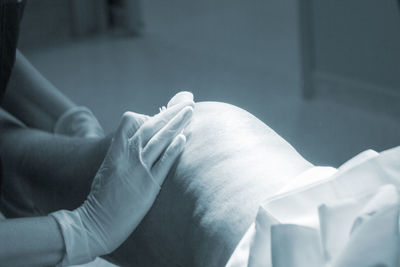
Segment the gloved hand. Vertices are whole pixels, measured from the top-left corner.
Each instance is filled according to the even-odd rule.
[[[90,194],[82,206],[73,211],[58,211],[51,214],[59,224],[65,241],[66,253],[61,265],[77,264],[87,262],[98,256],[110,253],[120,245],[134,230],[151,207],[170,168],[183,149],[186,139],[184,135],[180,134],[192,117],[194,104],[192,100],[181,102],[161,112],[153,117],[149,117],[129,112],[125,113],[103,163],[94,179]]]
[[[188,101],[193,101],[193,94],[187,91],[181,91],[172,97],[170,101],[168,102],[167,107],[169,108],[180,103]]]
[[[54,133],[59,134],[76,137],[104,137],[104,131],[101,126],[97,119],[91,111],[87,107],[81,106],[77,106],[68,110],[60,116],[56,122],[53,131]]]

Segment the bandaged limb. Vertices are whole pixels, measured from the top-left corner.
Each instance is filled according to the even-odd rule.
[[[185,131],[187,142],[185,149],[174,168],[170,172],[155,203],[140,225],[123,245],[106,258],[121,266],[224,266],[243,234],[254,220],[260,202],[269,196],[273,195],[296,176],[312,166],[304,159],[283,139],[265,124],[247,112],[231,105],[213,102],[196,103],[194,118]]]

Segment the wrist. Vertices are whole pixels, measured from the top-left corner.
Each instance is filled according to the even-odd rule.
[[[60,266],[66,266],[86,263],[91,261],[99,255],[94,255],[90,246],[90,234],[87,230],[83,222],[78,207],[75,211],[62,210],[54,212],[50,214],[56,221],[61,231],[62,236],[64,241],[65,253],[63,258],[59,265]]]

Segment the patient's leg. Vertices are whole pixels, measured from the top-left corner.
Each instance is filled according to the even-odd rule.
[[[259,203],[265,198],[274,194],[288,181],[312,165],[304,159],[284,140],[266,125],[247,112],[231,105],[212,102],[196,103],[194,118],[187,130],[188,140],[186,147],[181,157],[165,181],[159,196],[150,212],[131,236],[109,259],[124,266],[223,266],[246,230],[254,219]]]
[[[221,266],[226,262],[242,235],[253,220],[261,200],[274,194],[287,181],[311,166],[286,142],[262,122],[250,114],[236,107],[220,103],[206,102],[196,104],[194,117],[186,132],[188,140],[184,153],[170,172],[152,209],[132,235],[109,259],[124,266]],[[92,179],[104,156],[109,140],[73,139],[28,129],[2,117],[0,113],[0,151],[4,165],[3,194],[2,199],[6,208],[12,207],[7,215],[18,216],[32,216],[63,208],[73,208],[81,203],[88,193]]]

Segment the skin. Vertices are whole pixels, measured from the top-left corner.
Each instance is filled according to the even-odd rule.
[[[279,191],[282,186],[312,165],[300,156],[288,143],[262,122],[244,110],[231,105],[214,102],[203,102],[195,104],[195,111],[191,122],[185,130],[187,141],[184,152],[170,171],[152,208],[129,238],[119,248],[106,258],[119,265],[126,266],[223,266],[256,215],[259,202]],[[109,138],[96,140],[64,138],[15,126],[9,135],[4,130],[1,134],[0,150],[8,155],[8,160],[3,160],[3,169],[7,174],[8,179],[17,179],[28,194],[24,193],[25,199],[19,198],[13,216],[31,216],[50,212],[64,208],[74,209],[84,200],[89,190],[91,182],[108,148]],[[37,153],[38,148],[47,152],[41,163],[37,165],[37,157],[27,156],[31,153]],[[4,182],[3,192],[15,192],[14,183]],[[17,193],[3,195],[3,202],[10,204]],[[25,130],[25,136],[35,136],[35,142],[31,142],[23,138]]]
[[[107,259],[123,266],[223,266],[226,262],[242,236],[255,218],[259,203],[279,190],[289,181],[313,165],[300,156],[288,143],[262,122],[247,112],[231,105],[213,102],[196,103],[194,117],[184,134],[188,137],[185,149],[175,167],[171,170],[153,207],[139,226],[127,241]]]
[[[0,252],[1,266],[53,266],[61,260],[64,254],[64,242],[58,226],[55,220],[48,216],[44,216],[40,217],[12,219],[0,220],[0,235],[2,238],[2,242],[0,245]]]
[[[67,97],[63,94],[48,80],[17,50],[15,62],[10,78],[4,98],[2,102],[2,107],[25,124],[30,127],[47,131],[52,133],[55,122],[62,114],[76,105]]]

